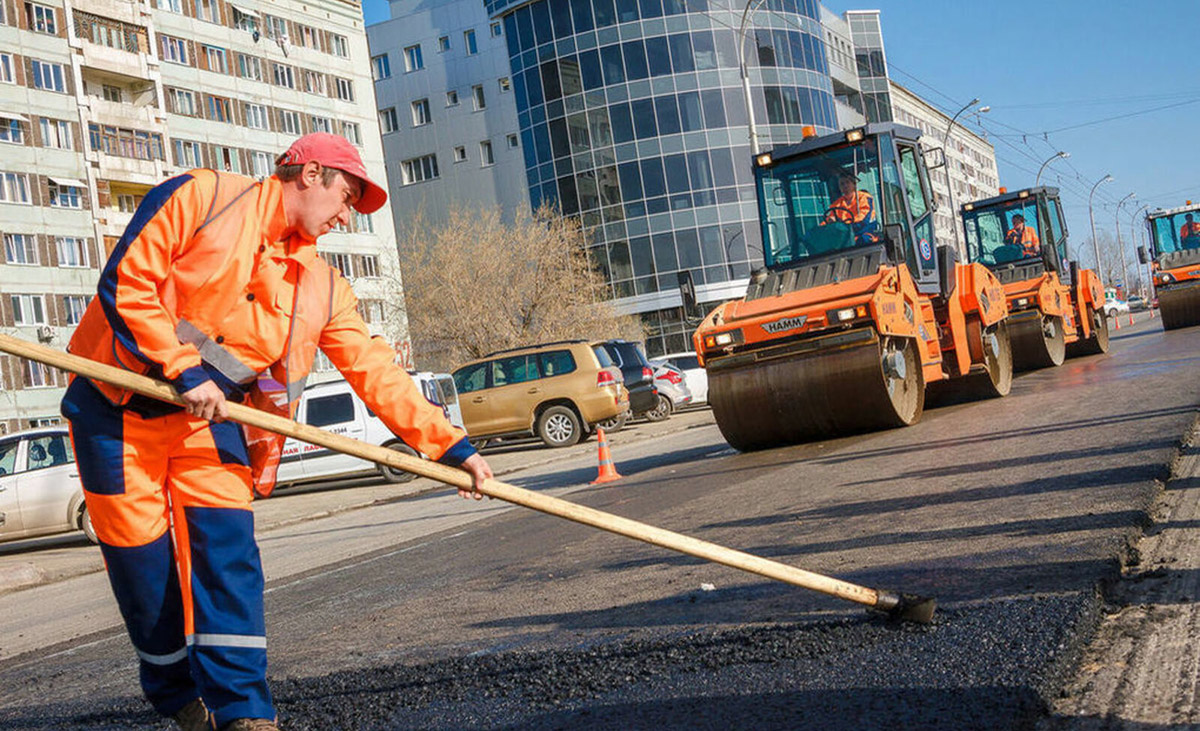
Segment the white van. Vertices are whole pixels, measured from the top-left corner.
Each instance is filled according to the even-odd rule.
[[[386,446],[416,457],[418,453],[393,434],[353,391],[345,380],[313,385],[306,389],[300,401],[296,417],[299,422],[376,445]],[[414,474],[390,468],[289,438],[285,441],[277,482],[281,486],[313,480],[370,475],[377,474],[391,483],[406,482],[414,478]],[[449,374],[436,374],[428,372],[409,373],[430,402],[441,406],[452,424],[463,428],[462,416],[453,380]]]

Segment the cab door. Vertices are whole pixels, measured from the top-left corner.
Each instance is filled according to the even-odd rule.
[[[353,394],[348,390],[309,398],[304,423],[338,434],[362,441],[365,436],[365,415],[359,407]],[[304,445],[302,452],[302,470],[306,478],[345,473],[370,468],[364,460],[313,445]]]
[[[18,459],[21,443],[19,438],[0,440],[0,538],[16,537],[23,532],[23,523],[19,507],[17,484]]]
[[[514,432],[529,429],[532,423],[533,408],[541,401],[541,385],[536,355],[526,354],[499,358],[492,362],[492,406],[494,422],[497,433]]]
[[[907,257],[911,274],[921,292],[930,293],[939,291],[938,268],[936,258],[936,242],[934,230],[932,197],[926,169],[921,158],[921,152],[914,142],[897,141],[900,172],[913,233],[910,256]]]
[[[452,375],[458,393],[462,420],[468,435],[480,436],[498,433],[493,412],[489,378],[491,370],[491,361],[484,361],[458,369]]]

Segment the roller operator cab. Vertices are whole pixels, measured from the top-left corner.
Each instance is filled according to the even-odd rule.
[[[1172,209],[1160,209],[1146,215],[1152,249],[1150,253],[1154,288],[1158,299],[1163,328],[1167,330],[1200,324],[1200,206],[1190,204]],[[1146,252],[1139,250],[1139,254],[1145,264]]]
[[[957,263],[952,247],[935,245],[932,196],[918,129],[886,122],[820,136],[758,156],[754,162],[766,268],[753,273],[744,299],[722,304],[705,318],[692,338],[709,378],[709,398],[717,423],[732,447],[748,450],[914,423],[924,410],[926,383],[958,378],[967,390],[995,396],[1007,393],[1012,375],[1003,290],[997,278],[982,265]]]
[[[1108,331],[1104,311],[1104,290],[1096,273],[1067,263],[1067,232],[1057,188],[1039,187],[1024,189],[965,204],[960,209],[965,232],[967,260],[987,266],[1002,283],[1009,308],[1008,328],[1012,344],[1014,369],[1021,370],[1061,365],[1066,356],[1102,353],[1108,351]]]

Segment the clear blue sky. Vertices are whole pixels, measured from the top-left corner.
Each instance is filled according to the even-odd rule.
[[[1049,164],[1041,182],[1062,187],[1073,247],[1090,238],[1086,196],[1092,185],[1107,173],[1117,179],[1096,189],[1096,228],[1113,232],[1116,200],[1136,191],[1136,206],[1127,201],[1121,210],[1122,237],[1129,238],[1130,215],[1143,204],[1174,208],[1189,199],[1200,202],[1200,56],[1196,39],[1200,34],[1200,4],[1194,0],[1156,0],[1144,3],[1076,0],[985,2],[974,0],[826,0],[825,5],[837,14],[849,9],[880,9],[891,77],[951,114],[975,96],[992,111],[980,118],[997,152],[1001,184],[1013,189],[1031,185],[1042,162],[1059,150],[1069,151],[1072,157]],[[389,18],[387,0],[363,0],[367,25]],[[1095,124],[1087,123],[1171,105],[1175,107]]]

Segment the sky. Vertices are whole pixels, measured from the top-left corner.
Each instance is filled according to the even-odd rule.
[[[1200,149],[1196,120],[1200,119],[1200,60],[1195,39],[1200,30],[1200,3],[1195,0],[1149,0],[1139,3],[1110,0],[1011,0],[1001,3],[972,0],[825,0],[826,7],[838,14],[851,9],[880,9],[890,76],[951,115],[976,96],[991,112],[978,116],[983,131],[995,147],[1001,185],[1013,190],[1032,185],[1041,163],[1063,150],[1071,156],[1048,164],[1041,183],[1061,187],[1073,259],[1075,246],[1091,241],[1087,199],[1094,183],[1110,173],[1115,181],[1098,186],[1093,200],[1096,228],[1115,237],[1117,202],[1131,192],[1137,193],[1120,208],[1121,235],[1128,245],[1133,215],[1144,205],[1169,208],[1200,200]],[[386,0],[363,0],[368,25],[390,17]]]

